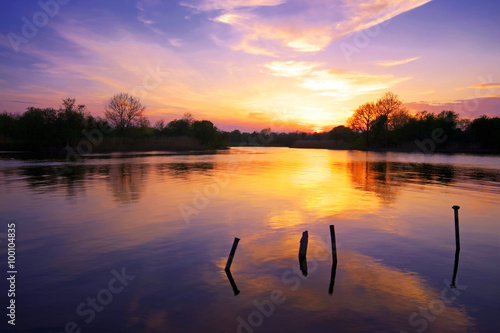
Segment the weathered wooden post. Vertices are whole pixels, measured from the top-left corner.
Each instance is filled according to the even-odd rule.
[[[300,241],[299,255],[299,259],[301,259],[305,258],[307,253],[308,237],[308,230],[304,231],[302,237]]]
[[[459,252],[460,248],[460,244],[459,227],[459,222],[458,211],[460,208],[459,206],[455,205],[452,208],[454,209],[455,227],[456,248]]]
[[[226,271],[230,269],[236,249],[240,240],[240,239],[235,237],[230,253],[226,264],[225,269]]]
[[[334,225],[330,225],[331,244],[332,248],[332,260],[336,262],[337,260],[336,242]]]

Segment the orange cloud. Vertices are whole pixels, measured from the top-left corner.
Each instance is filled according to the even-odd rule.
[[[500,88],[500,83],[481,83],[469,87],[467,88],[482,89],[487,89],[496,88]]]

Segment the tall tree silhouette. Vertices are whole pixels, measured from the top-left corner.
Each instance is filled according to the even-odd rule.
[[[139,98],[133,96],[127,93],[120,93],[115,95],[110,99],[105,108],[105,116],[109,123],[122,133],[128,128],[136,126],[141,126],[144,122],[144,112],[146,108],[140,101]]]
[[[377,116],[377,110],[376,105],[372,102],[367,102],[357,108],[351,116],[347,121],[349,126],[355,131],[363,133],[365,136],[367,147],[370,143],[369,133]]]
[[[404,124],[408,117],[408,112],[402,100],[399,99],[398,95],[391,92],[387,92],[381,97],[377,100],[376,105],[376,114],[379,119],[378,123],[383,127],[384,131],[384,144],[387,145],[388,141],[388,132],[398,126]]]

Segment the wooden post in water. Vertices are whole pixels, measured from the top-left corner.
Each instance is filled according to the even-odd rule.
[[[331,244],[332,248],[332,260],[336,262],[337,260],[336,242],[334,225],[330,225]]]
[[[460,208],[459,206],[455,205],[452,207],[454,210],[455,228],[456,247],[456,251],[460,251],[460,245],[459,226],[459,220],[458,211]]]
[[[299,256],[300,259],[305,258],[307,253],[308,237],[308,230],[304,231],[302,237],[300,241]]]
[[[225,268],[225,270],[230,270],[230,269],[236,249],[240,240],[240,239],[235,237],[232,248],[231,249],[227,262]]]
[[[459,220],[458,211],[460,207],[456,205],[452,207],[454,211],[455,229],[456,248],[455,257],[454,270],[453,275],[452,282],[450,286],[452,288],[456,288],[456,280],[458,268],[459,259],[460,247],[459,225]]]
[[[332,261],[331,278],[329,288],[329,294],[332,295],[333,293],[335,281],[337,265],[337,260],[336,241],[334,225],[330,225],[331,244],[332,250]]]

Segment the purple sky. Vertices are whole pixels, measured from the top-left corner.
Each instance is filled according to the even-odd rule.
[[[119,92],[133,93],[141,98],[153,123],[161,118],[169,121],[190,111],[197,119],[209,119],[224,129],[257,130],[268,127],[278,130],[321,130],[342,124],[358,105],[376,99],[388,90],[398,94],[412,110],[438,111],[451,108],[465,117],[500,116],[499,19],[500,3],[495,1],[363,0],[348,1],[320,0],[191,0],[171,1],[149,0],[131,1],[63,0],[21,1],[5,0],[0,6],[0,111],[21,113],[29,106],[58,107],[62,98],[74,97],[95,115],[103,116],[103,107],[107,99]]]

